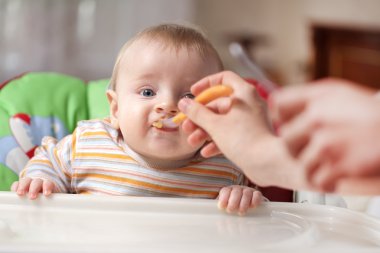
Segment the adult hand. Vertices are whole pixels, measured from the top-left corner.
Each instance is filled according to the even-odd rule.
[[[267,120],[267,115],[265,102],[259,97],[256,89],[232,72],[225,71],[214,75],[209,76],[201,80],[192,86],[191,91],[194,95],[198,95],[203,91],[208,88],[215,85],[223,84],[231,86],[234,90],[234,94],[228,98],[221,98],[211,102],[207,106],[213,113],[206,111],[194,122],[202,121],[201,125],[206,129],[204,130],[200,128],[190,120],[186,120],[182,126],[185,132],[189,133],[188,142],[192,145],[197,146],[210,138],[207,132],[211,132],[213,136],[217,135],[221,135],[225,136],[227,132],[231,132],[229,136],[233,137],[232,131],[236,132],[237,126],[237,122],[246,121],[247,124],[240,125],[248,132],[252,132],[256,129],[268,131],[269,127]],[[221,153],[218,147],[213,141],[201,149],[201,154],[205,157],[209,157]],[[179,103],[180,109],[185,110],[185,107],[193,101],[185,99]],[[208,130],[217,126],[217,132]],[[226,117],[218,117],[217,114],[226,114]],[[246,114],[252,114],[251,119],[246,118]],[[232,106],[234,103],[233,112],[229,112]],[[209,117],[214,117],[211,121]],[[250,123],[255,123],[252,127]],[[231,131],[224,132],[228,129]],[[250,119],[254,122],[249,122]],[[218,121],[222,122],[216,123]]]
[[[335,79],[324,79],[313,84],[281,90],[271,97],[271,113],[275,122],[280,125],[279,133],[284,140],[293,156],[300,160],[304,168],[307,181],[320,190],[333,191],[341,179],[351,177],[367,177],[380,176],[380,101],[373,96],[374,91],[360,87],[346,81]]]
[[[201,154],[206,157],[212,156],[217,154],[221,151],[229,151],[250,142],[249,138],[256,132],[263,132],[270,133],[267,118],[266,105],[258,95],[255,88],[250,85],[234,73],[226,71],[213,75],[209,76],[201,80],[192,86],[191,91],[194,95],[197,95],[206,89],[212,86],[222,84],[230,86],[234,89],[234,93],[228,98],[217,99],[208,105],[208,109],[200,106],[192,106],[190,113],[189,109],[190,105],[194,105],[195,101],[188,99],[180,100],[179,107],[183,112],[198,116],[191,119],[194,121],[186,120],[182,126],[185,132],[189,133],[188,142],[192,145],[196,146],[210,138],[218,143],[217,146],[213,141],[201,149]],[[223,138],[224,142],[217,142]],[[251,118],[246,118],[248,114]],[[197,126],[202,126],[203,130]],[[230,154],[236,152],[226,152]],[[222,113],[223,117],[219,117]]]
[[[189,143],[195,145],[211,137],[213,142],[202,149],[201,153],[205,156],[209,156],[221,151],[224,155],[242,169],[247,176],[256,184],[262,186],[267,186],[274,185],[289,188],[305,188],[300,178],[298,166],[288,152],[282,140],[273,135],[268,119],[266,104],[260,97],[254,87],[237,75],[228,71],[226,71],[206,77],[193,85],[191,92],[196,95],[213,85],[223,84],[231,86],[234,90],[233,95],[228,99],[217,100],[207,108],[193,100],[187,99],[182,99],[179,104],[179,108],[190,118],[184,122],[183,127],[184,131],[190,134],[188,138]]]

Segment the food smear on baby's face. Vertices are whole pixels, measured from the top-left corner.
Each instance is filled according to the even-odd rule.
[[[161,128],[163,127],[163,124],[161,120],[160,120],[153,122],[152,126],[160,129]]]

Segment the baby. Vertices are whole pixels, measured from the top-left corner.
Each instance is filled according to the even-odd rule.
[[[218,206],[228,212],[237,212],[242,215],[250,208],[257,207],[263,198],[260,192],[246,186],[248,181],[237,167],[223,157],[203,158],[198,154],[202,145],[194,147],[187,144],[187,137],[180,128],[158,128],[156,123],[163,119],[171,117],[179,112],[177,104],[182,97],[194,97],[190,92],[191,85],[203,77],[221,71],[223,67],[217,52],[206,38],[195,29],[173,24],[165,24],[146,29],[127,42],[122,48],[117,58],[107,94],[110,105],[110,117],[102,120],[92,120],[79,122],[74,132],[59,142],[50,137],[45,137],[33,157],[20,174],[20,181],[13,184],[11,189],[19,195],[28,194],[30,199],[35,199],[41,191],[45,196],[53,193],[84,193],[135,196],[147,196],[178,197],[219,199]]]

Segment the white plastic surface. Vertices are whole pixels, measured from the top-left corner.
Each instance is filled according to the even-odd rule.
[[[0,252],[203,252],[252,252],[256,250],[272,250],[276,252],[306,250],[332,250],[331,252],[341,248],[355,252],[365,251],[380,252],[380,221],[360,213],[341,208],[307,204],[287,203],[266,203],[260,207],[251,211],[244,217],[229,215],[218,210],[215,200],[164,198],[114,197],[108,196],[64,195],[57,194],[49,198],[41,197],[34,201],[18,197],[14,193],[0,192]]]

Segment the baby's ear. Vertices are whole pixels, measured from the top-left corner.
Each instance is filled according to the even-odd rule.
[[[115,129],[119,129],[118,114],[118,110],[117,95],[115,91],[110,89],[106,91],[107,97],[107,98],[110,105],[110,116],[111,124]]]

